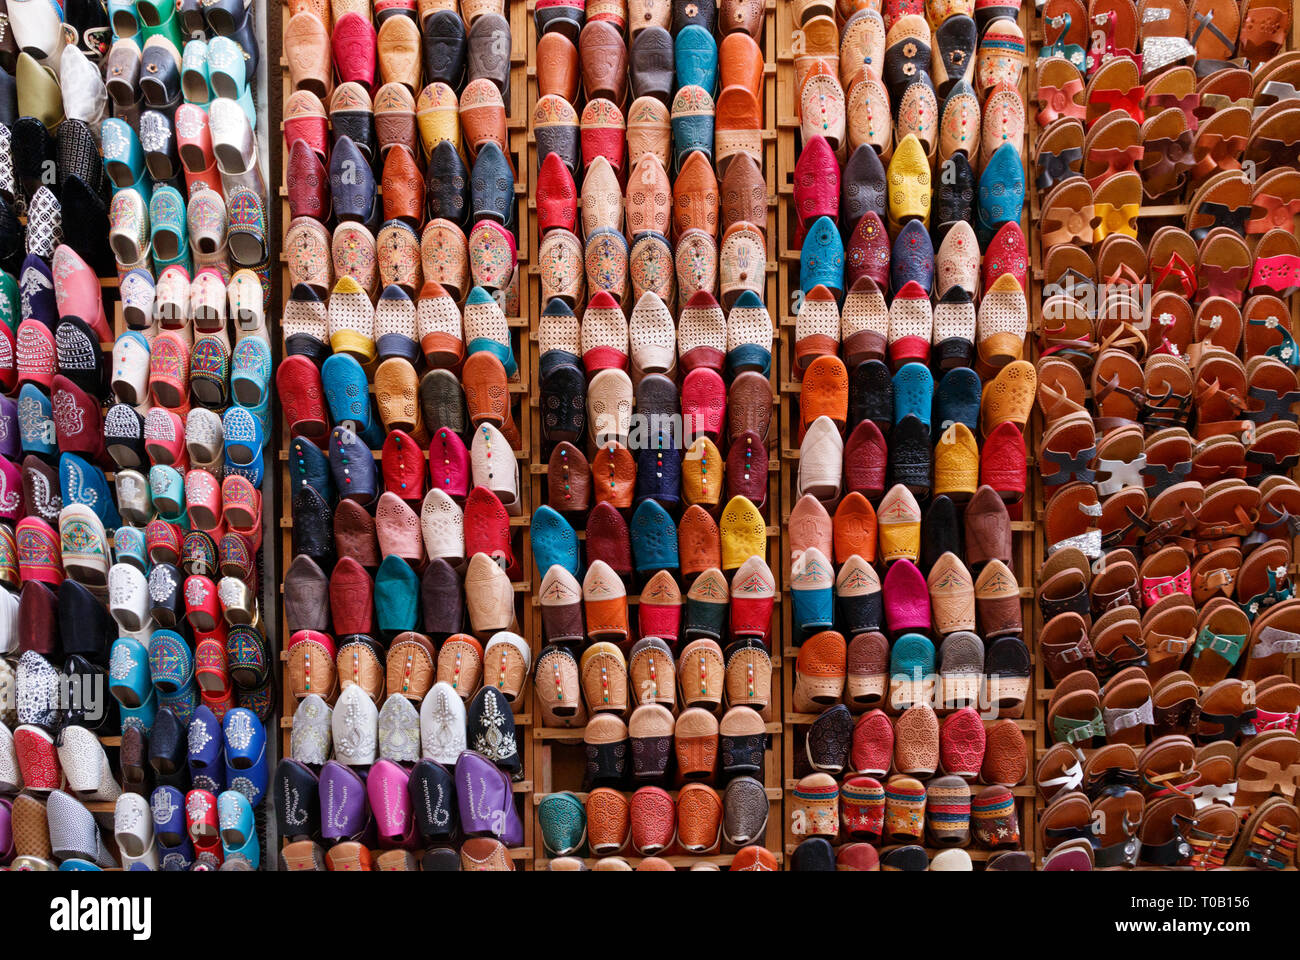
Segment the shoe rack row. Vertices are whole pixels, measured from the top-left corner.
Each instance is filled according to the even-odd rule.
[[[1129,28],[1127,0],[1034,3],[610,2],[428,3],[410,11],[296,1],[283,8],[282,360],[302,371],[279,384],[285,586],[283,748],[355,802],[348,829],[283,837],[282,866],[311,869],[1067,869],[1278,864],[1294,809],[1265,796],[1242,808],[1215,799],[1234,783],[1250,797],[1253,763],[1288,760],[1294,733],[1240,730],[1131,728],[1105,718],[1167,693],[1214,717],[1256,674],[1192,656],[1153,676],[1154,613],[1191,645],[1240,646],[1233,563],[1265,607],[1289,601],[1289,514],[1300,510],[1280,476],[1260,486],[1274,526],[1236,530],[1262,457],[1275,475],[1294,471],[1293,426],[1268,413],[1292,395],[1282,372],[1297,316],[1287,240],[1242,206],[1293,209],[1287,143],[1276,120],[1290,77],[1285,51],[1266,50],[1267,1],[1195,0],[1180,36],[1177,0]],[[1064,304],[1057,289],[1070,274],[1163,290],[1159,345],[1123,319]],[[1189,582],[1214,583],[1205,624],[1162,595],[1109,617],[1078,600],[1125,576],[1182,594],[1183,558]],[[478,825],[457,797],[441,827],[418,809],[440,789],[457,796],[462,750],[506,787],[494,794],[505,832]],[[1203,301],[1262,264],[1237,324],[1249,332],[1226,346]],[[1294,657],[1270,659],[1261,721],[1284,727],[1296,711]],[[1205,497],[1126,482],[1139,456],[1215,486]],[[662,414],[700,419],[704,431],[679,443],[631,436]],[[1170,763],[1196,788],[1167,799],[1128,781]],[[1097,807],[1124,807],[1124,835],[1095,841],[1080,832]],[[1093,62],[1076,26],[1095,18],[1107,40]],[[360,190],[343,167],[360,156],[371,170]],[[1212,127],[1200,142],[1172,113]],[[1242,219],[1242,243],[1213,229]],[[342,495],[304,493],[316,477]]]
[[[529,39],[530,169],[534,175],[563,151],[549,119],[571,107],[581,118],[581,160],[572,176],[582,198],[574,236],[585,248],[587,289],[568,302],[552,252],[568,234],[550,211],[555,195],[542,183],[528,205],[538,263],[530,272],[528,302],[535,345],[533,503],[560,512],[571,522],[588,567],[568,588],[585,598],[588,633],[566,654],[558,610],[559,576],[547,575],[531,598],[544,652],[534,686],[535,869],[771,869],[781,860],[783,722],[780,647],[779,609],[779,462],[775,451],[779,356],[765,315],[748,345],[735,343],[741,316],[777,311],[777,272],[772,252],[777,228],[776,85],[777,10],[772,4],[587,4],[581,33],[550,23],[566,6],[529,2]],[[629,353],[636,415],[709,408],[726,423],[693,446],[687,437],[657,463],[641,452],[613,449],[549,415],[564,390],[557,316],[569,311],[580,321],[589,427],[600,407],[592,405],[612,371],[600,369],[595,318],[611,293],[621,302],[622,352]],[[622,649],[634,694],[649,682],[678,687],[619,713],[603,713],[588,684],[601,643],[590,602],[630,540],[636,570],[623,569],[615,593],[627,593],[624,625],[608,635]],[[632,246],[610,258],[616,289],[601,287],[598,249],[610,233],[599,218],[613,191],[625,193],[629,224],[643,170],[668,170],[673,225],[631,228]],[[724,52],[735,47],[753,74],[747,112],[736,112],[739,148],[723,136],[723,98],[734,97]],[[630,83],[622,100],[592,84],[602,68],[597,43],[622,32],[627,42],[615,69],[628,71]],[[739,300],[736,277],[727,275],[728,236],[748,228],[764,237]],[[551,691],[561,658],[578,668],[587,710],[566,717]],[[728,556],[734,493],[741,492],[759,526],[744,541],[749,567]],[[567,104],[558,103],[554,51],[575,45],[583,89]],[[691,42],[721,43],[719,83],[686,77]],[[569,507],[572,461],[592,476],[591,506]],[[665,524],[672,554],[644,559],[650,522]],[[761,630],[745,634],[741,583],[751,579]],[[653,338],[639,324],[651,307],[667,320]],[[701,195],[711,212],[696,211],[694,225],[678,212]],[[617,126],[609,148],[599,139],[602,113]],[[692,95],[718,109],[716,119],[686,105]],[[698,383],[717,383],[716,400],[700,403]],[[657,374],[651,340],[669,347]],[[743,193],[744,216],[728,210],[728,197]],[[665,156],[647,161],[645,144],[663,143]],[[603,493],[615,476],[627,499]],[[671,64],[675,44],[680,54],[675,86]],[[623,196],[613,228],[621,234]],[[531,536],[544,536],[535,512]],[[728,178],[744,184],[727,195]],[[703,135],[690,126],[708,120]]]
[[[369,3],[289,3],[281,7],[281,295],[285,317],[280,356],[300,365],[307,386],[286,397],[276,447],[288,480],[281,495],[282,563],[304,575],[287,577],[283,643],[282,754],[299,762],[291,772],[324,798],[326,783],[348,813],[344,826],[330,830],[328,804],[281,838],[281,869],[416,870],[531,869],[534,854],[532,669],[539,647],[531,598],[537,584],[527,529],[535,491],[529,462],[536,428],[529,406],[536,368],[526,294],[532,251],[527,200],[535,172],[528,159],[527,60],[531,13],[523,3],[436,3],[372,9]],[[485,839],[457,779],[486,775],[493,828]],[[335,492],[303,495],[312,482],[323,482]]]
[[[2,557],[6,630],[0,651],[0,862],[16,870],[256,870],[267,861],[266,790],[276,751],[265,731],[275,716],[274,620],[279,606],[263,585],[277,580],[274,549],[265,550],[275,483],[265,447],[271,427],[272,365],[267,177],[265,9],[258,3],[185,4],[144,0],[103,5],[11,4],[0,34],[0,219],[4,325],[0,332]]]

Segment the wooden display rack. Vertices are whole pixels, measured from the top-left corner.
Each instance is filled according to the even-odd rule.
[[[784,636],[793,639],[792,606],[788,591],[791,563],[788,517],[799,498],[797,480],[800,450],[798,437],[800,385],[793,372],[796,309],[800,296],[800,251],[795,246],[797,216],[794,205],[794,172],[800,146],[799,106],[795,89],[794,50],[794,3],[781,2],[777,4],[778,35],[782,40],[777,59],[779,101],[777,105],[776,130],[778,142],[780,211],[780,247],[779,294],[781,309],[779,328],[784,362],[781,386],[782,527],[784,531],[781,578],[787,586],[782,605]],[[1041,550],[1041,535],[1036,519],[1041,506],[1041,492],[1036,485],[1036,469],[1031,455],[1028,469],[1030,476],[1021,519],[1013,518],[1013,571],[1019,583],[1026,644],[1035,662],[1036,630],[1031,631],[1036,553]],[[1022,841],[1020,848],[1038,863],[1036,790],[1033,785],[1033,750],[1040,728],[1038,703],[1034,694],[1034,676],[1031,671],[1031,688],[1026,696],[1024,716],[1016,722],[1026,738],[1027,778],[1011,789],[1015,797]],[[803,751],[806,731],[817,715],[788,712],[784,715],[786,730],[784,760],[784,790],[789,797],[797,782],[796,755]],[[783,649],[784,698],[792,705],[797,647],[792,642]],[[786,809],[785,852],[791,854],[803,837],[792,831],[791,810]],[[965,848],[978,870],[995,852],[972,845]],[[1032,250],[1030,214],[1027,207],[1022,213],[1021,224]],[[1029,3],[1022,6],[1018,23],[1028,36]],[[1026,448],[1035,449],[1034,432],[1026,430]],[[1022,96],[1027,94],[1028,79],[1022,79]],[[926,845],[931,859],[939,849]],[[972,783],[972,798],[981,787]],[[1028,156],[1026,147],[1026,174],[1028,182]]]
[[[532,768],[535,780],[534,809],[548,793],[571,791],[584,801],[587,794],[582,791],[585,761],[582,727],[554,728],[540,726],[540,713],[533,707],[538,723],[532,730]],[[773,186],[777,181],[775,122],[777,91],[775,16],[778,0],[767,0],[762,47],[766,58],[763,93],[765,116],[763,173],[768,188],[766,290],[764,300],[776,326],[777,270],[773,255],[778,203]],[[780,764],[782,754],[780,629],[774,624],[770,647],[773,663],[772,704],[764,715],[769,739],[763,778],[770,806],[764,845],[781,861],[781,820],[783,816]],[[545,504],[547,463],[542,454],[540,392],[536,347],[538,324],[543,309],[540,274],[535,264],[528,270],[527,294],[532,352],[532,381],[536,386],[530,398],[532,504]],[[780,509],[778,474],[780,464],[772,446],[779,414],[779,337],[774,339],[770,378],[775,409],[769,434],[767,525],[767,560],[777,581],[776,610],[781,609],[781,569],[776,560],[780,531],[776,522]],[[530,118],[538,98],[534,1],[511,4],[516,13],[526,11],[528,38],[528,114]],[[708,855],[675,855],[665,858],[676,867],[685,869],[708,861],[724,868],[733,860],[730,853]],[[535,657],[544,644],[538,600],[531,598],[533,632],[529,634]],[[537,250],[536,197],[530,195],[527,203],[529,243]],[[536,141],[529,131],[527,175],[534,178],[538,169]],[[536,868],[545,870],[549,861],[539,839],[535,844]],[[630,619],[634,619],[638,596],[628,595]],[[624,858],[635,867],[642,858],[625,854]],[[529,575],[541,578],[529,565]],[[589,856],[586,861],[591,866],[597,858]],[[525,289],[521,265],[521,291]],[[677,790],[668,791],[675,800]],[[586,531],[578,530],[580,540]]]
[[[530,250],[527,225],[527,201],[530,179],[525,159],[529,115],[522,101],[521,91],[525,89],[527,51],[522,4],[509,3],[506,10],[512,37],[510,91],[507,103],[507,156],[516,171],[515,194],[518,271],[515,296],[507,299],[507,318],[519,372],[509,383],[512,413],[521,435],[521,448],[513,452],[520,464],[522,515],[510,517],[512,551],[519,560],[522,578],[514,583],[516,618],[520,633],[531,641],[534,631],[529,603],[531,555],[526,529],[532,509],[530,485],[524,480],[531,442],[532,426],[525,399],[532,391],[530,378],[534,368],[523,284]],[[291,221],[285,179],[287,148],[283,138],[283,108],[292,91],[287,60],[283,57],[283,30],[289,19],[287,3],[273,3],[278,20],[268,25],[268,35],[281,37],[279,65],[281,97],[271,103],[272,128],[277,134],[271,146],[271,182],[276,183],[281,203],[271,205],[278,215],[278,228],[271,228],[280,238],[279,283],[271,285],[280,298],[272,312],[276,321],[267,321],[276,365],[283,359],[283,334],[278,321],[292,291],[282,241]],[[527,696],[513,704],[523,777],[513,783],[516,805],[524,825],[524,844],[509,851],[517,869],[531,869],[533,819],[530,813],[528,795],[532,792],[530,739],[527,732],[532,723]],[[289,631],[280,615],[281,640],[274,648],[280,662],[281,712],[280,720],[282,756],[289,756],[293,717],[297,703],[283,675]],[[286,483],[280,493],[280,570],[284,570],[292,560],[292,488]],[[282,411],[276,418],[276,446],[281,471],[287,469],[291,438]],[[268,867],[278,869],[277,857],[267,856]],[[366,370],[373,380],[373,367]]]

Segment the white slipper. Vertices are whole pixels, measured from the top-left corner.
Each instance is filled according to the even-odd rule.
[[[420,725],[423,756],[448,765],[453,765],[467,745],[466,712],[465,703],[450,684],[440,681],[434,685],[423,701],[420,712]]]

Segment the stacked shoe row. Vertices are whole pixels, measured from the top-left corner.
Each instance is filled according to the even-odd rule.
[[[1023,432],[1032,409],[1036,381],[1033,366],[1022,358],[1029,317],[1026,296],[1028,250],[1018,218],[1023,202],[1022,122],[1006,126],[1012,139],[997,149],[1007,170],[994,173],[998,187],[980,194],[997,200],[995,222],[992,208],[947,203],[970,193],[945,172],[934,189],[940,203],[937,215],[931,214],[932,171],[922,142],[909,133],[885,167],[872,144],[859,145],[842,172],[827,138],[815,132],[800,155],[794,203],[802,236],[794,346],[794,373],[802,382],[797,424],[801,455],[797,491],[834,504],[847,488],[877,500],[887,487],[900,483],[920,498],[935,494],[965,500],[984,482],[1014,506],[1025,493]],[[950,173],[951,157],[939,165]]]
[[[1088,229],[1077,220],[1090,204],[1102,235],[1120,231],[1138,204],[1190,203],[1189,218],[1202,233],[1221,225],[1240,230],[1251,211],[1240,212],[1241,186],[1231,187],[1244,159],[1269,167],[1285,165],[1287,135],[1280,132],[1295,121],[1274,119],[1294,109],[1284,92],[1294,70],[1294,55],[1281,53],[1291,16],[1285,4],[1252,2],[1243,22],[1238,5],[1209,0],[1193,5],[1159,2],[1145,5],[1154,12],[1141,18],[1123,5],[1087,11],[1081,0],[1059,0],[1044,11],[1048,42],[1041,48],[1037,65],[1040,136],[1036,149],[1037,182],[1046,204],[1060,208],[1044,223],[1044,231]],[[1057,196],[1053,188],[1080,172],[1088,183],[1071,184],[1068,195]],[[1100,40],[1095,44],[1087,23],[1097,21]],[[1276,207],[1264,206],[1265,220]]]
[[[108,240],[123,287],[123,302],[132,314],[147,317],[166,281],[175,285],[205,282],[210,300],[229,298],[232,311],[246,312],[260,320],[269,302],[270,252],[265,178],[257,145],[257,116],[253,97],[259,58],[252,10],[235,0],[184,13],[174,4],[145,0],[116,7],[111,18],[114,41],[106,59],[106,93],[114,114],[102,123],[103,170],[112,185]]]
[[[346,628],[368,626],[339,613],[334,621],[343,641],[336,651],[332,636],[313,629],[297,630],[290,639],[288,683],[299,700],[290,751],[293,762],[320,767],[329,757],[353,767],[367,767],[378,759],[411,763],[423,757],[451,766],[461,752],[469,748],[489,757],[516,781],[523,773],[511,707],[525,703],[532,654],[520,635],[504,631],[494,634],[485,646],[469,634],[450,634],[437,649],[428,636],[412,631],[398,632],[386,649],[367,632]],[[345,560],[336,567],[331,593],[349,606],[365,599],[357,585],[345,581],[368,577],[360,567],[348,568]],[[379,603],[402,602],[381,582],[378,588]],[[302,580],[295,579],[295,595],[302,596]]]
[[[270,356],[264,325],[264,281],[251,273],[227,292],[227,250],[242,246],[226,206],[237,187],[258,186],[248,89],[259,54],[244,4],[195,6],[183,30],[176,4],[116,4],[110,20],[87,20],[79,7],[65,25],[60,5],[23,3],[10,22],[20,50],[10,62],[1,51],[0,198],[13,227],[3,275],[6,358],[0,365],[0,413],[8,425],[2,457],[7,620],[10,624],[3,675],[16,776],[4,778],[28,824],[49,815],[49,835],[25,831],[36,851],[19,868],[49,870],[56,859],[72,870],[114,864],[170,870],[256,868],[259,858],[252,818],[267,776],[260,750],[227,752],[229,771],[191,784],[184,747],[196,724],[217,734],[208,764],[221,769],[221,720],[233,718],[255,746],[272,705],[272,678],[258,606],[263,436],[268,436]],[[142,832],[129,842],[100,835],[94,818],[128,789],[147,795],[153,771],[179,789],[211,788],[212,829],[168,853]],[[235,83],[246,106],[229,140],[244,162],[215,163],[205,104]],[[199,178],[182,177],[172,116],[188,109],[200,116],[205,162],[188,164]],[[185,194],[202,210],[209,267],[193,283]],[[115,342],[100,284],[118,273],[127,330]],[[228,786],[231,829],[224,848],[216,830],[217,796]],[[268,250],[264,220],[245,231],[257,239],[264,268]],[[150,807],[143,799],[125,818],[137,826]],[[232,350],[228,321],[237,322],[239,340]],[[208,85],[219,61],[228,75]],[[160,215],[148,223],[151,197]]]
[[[112,346],[111,404],[102,419],[105,447],[114,464],[118,505],[124,525],[114,535],[115,562],[108,576],[109,607],[123,633],[124,659],[167,668],[146,670],[142,689],[123,693],[123,704],[148,735],[152,710],[168,704],[186,724],[200,700],[219,719],[237,703],[266,720],[273,706],[273,687],[259,600],[264,450],[270,437],[271,353],[266,326],[270,263],[265,180],[257,149],[254,89],[260,56],[251,6],[231,1],[200,9],[144,0],[114,5],[109,17],[113,40],[105,58],[106,92],[113,115],[102,122],[103,169],[113,188],[107,235],[119,278],[125,331]],[[55,285],[67,282],[56,256]]]
[[[532,652],[517,632],[514,583],[522,567],[514,555],[509,509],[522,504],[515,451],[495,423],[511,429],[504,367],[494,354],[476,347],[463,364],[468,406],[459,397],[460,385],[449,369],[434,369],[451,388],[430,418],[439,425],[432,435],[410,415],[402,427],[380,417],[395,410],[382,392],[372,423],[361,428],[354,406],[338,408],[334,400],[351,392],[369,404],[364,371],[351,355],[334,352],[323,365],[335,420],[322,404],[314,417],[304,416],[317,389],[302,390],[302,372],[320,379],[318,368],[301,354],[290,356],[276,373],[293,435],[289,467],[293,485],[293,558],[284,576],[288,663],[285,680],[299,703],[294,719],[290,755],[277,772],[277,783],[292,781],[294,798],[319,789],[323,798],[351,784],[358,807],[346,833],[304,831],[281,791],[276,808],[282,837],[295,839],[282,850],[282,864],[294,869],[406,869],[472,868],[475,832],[509,825],[503,819],[479,821],[464,834],[413,834],[410,808],[372,811],[381,828],[377,836],[371,828],[364,783],[409,776],[405,765],[416,760],[447,775],[465,758],[477,757],[505,782],[502,796],[517,827],[510,781],[523,775],[512,710],[526,701]],[[498,380],[490,392],[473,373],[485,360]],[[513,828],[481,840],[517,846],[523,841]],[[353,378],[345,387],[335,379],[336,361],[348,360]],[[423,860],[394,852],[415,846],[422,836],[428,851]],[[412,373],[406,413],[415,408],[417,388],[409,361],[399,359]],[[471,453],[456,429],[457,418],[473,432]],[[480,397],[491,401],[486,419]],[[380,442],[366,439],[372,427]]]
[[[1291,680],[1288,659],[1300,646],[1291,578],[1293,525],[1300,489],[1289,475],[1300,458],[1297,359],[1290,328],[1299,251],[1294,230],[1298,158],[1276,122],[1300,107],[1285,85],[1299,78],[1295,55],[1280,52],[1291,14],[1277,5],[1198,0],[1192,5],[1158,3],[1140,20],[1121,4],[1087,10],[1101,27],[1105,48],[1080,39],[1083,4],[1054,0],[1046,11],[1050,42],[1038,64],[1041,135],[1037,152],[1045,282],[1037,393],[1044,426],[1039,446],[1047,552],[1035,592],[1044,625],[1039,636],[1050,746],[1035,777],[1046,806],[1038,821],[1045,870],[1151,867],[1282,869],[1293,864],[1299,814],[1287,770],[1299,755],[1300,688]]]
[[[233,708],[221,719],[203,705],[185,722],[169,706],[161,709],[147,742],[137,725],[125,728],[120,747],[120,784],[93,725],[81,726],[81,717],[68,715],[41,723],[24,723],[12,732],[0,723],[0,862],[15,870],[97,870],[118,867],[135,870],[257,870],[260,863],[260,844],[253,815],[267,788],[266,735],[260,719],[248,709]],[[112,848],[107,845],[96,817],[107,806],[112,815]],[[108,710],[82,685],[88,705],[81,716],[93,718],[97,709]],[[20,663],[20,678],[34,669],[32,663]],[[31,710],[30,696],[18,709]]]
[[[512,40],[501,0],[462,5],[384,6],[372,11],[370,2],[294,3],[285,29],[284,46],[292,92],[285,103],[284,164],[290,218],[284,241],[291,292],[286,308],[286,334],[321,331],[353,330],[358,359],[367,364],[376,355],[360,341],[390,340],[389,353],[418,364],[421,344],[432,368],[457,368],[476,341],[502,341],[496,352],[512,378],[516,365],[503,322],[473,316],[469,305],[490,299],[511,316],[518,315],[515,175],[506,134]],[[323,311],[331,291],[380,299],[380,310]]]
[[[657,786],[641,786],[629,794],[605,786],[595,787],[582,799],[572,792],[550,793],[538,802],[538,823],[551,870],[585,869],[584,853],[599,859],[596,869],[632,869],[601,861],[628,862],[618,855],[625,851],[641,858],[637,870],[674,869],[666,857],[674,854],[691,855],[720,851],[733,854],[728,870],[776,870],[775,856],[762,845],[770,810],[769,798],[760,780],[746,774],[731,779],[722,793],[703,783],[690,782],[674,793]],[[691,868],[718,869],[711,860]]]
[[[114,836],[125,869],[177,870],[258,870],[261,864],[261,845],[254,814],[265,797],[269,779],[266,730],[257,716],[245,708],[230,709],[221,718],[202,705],[184,722],[169,707],[161,710],[149,738],[147,759],[141,754],[142,742],[137,730],[124,733],[122,745],[123,792],[115,799]]]
[[[452,636],[444,643],[435,669],[432,644],[423,635],[410,633],[399,636],[388,653],[392,692],[379,712],[361,682],[346,685],[332,709],[318,693],[306,695],[295,712],[289,756],[277,765],[272,789],[283,870],[513,870],[509,847],[521,846],[524,836],[511,782],[523,773],[511,708],[527,675],[527,644],[515,634],[497,634],[486,650],[509,679],[504,685],[482,685],[468,674],[471,659],[482,653],[472,636]],[[299,639],[290,650],[292,662],[315,666],[302,648],[317,641]],[[467,705],[460,691],[479,687]],[[353,638],[345,646],[365,643],[365,638]]]
[[[649,3],[625,24],[622,3],[588,12],[583,25],[582,4],[549,4],[537,10],[540,95],[532,120],[538,145],[539,179],[538,227],[541,234],[542,302],[605,307],[606,299],[629,307],[653,291],[674,316],[693,305],[701,309],[719,302],[724,310],[760,308],[765,291],[767,196],[762,145],[764,57],[755,38],[761,37],[762,16],[752,5],[734,4],[720,16],[716,4]],[[770,339],[759,326],[732,331],[743,354],[770,351]],[[683,340],[683,350],[732,348],[708,327]],[[577,235],[576,200],[582,200],[582,240]],[[586,102],[579,117],[576,107],[580,79]]]
[[[1022,227],[1025,108],[1019,89],[1025,47],[1016,4],[884,4],[882,10],[802,2],[794,12],[803,42],[794,57],[802,145],[794,175],[793,242],[800,250],[791,371],[800,388],[789,429],[797,445],[798,471],[788,523],[794,660],[795,772],[792,869],[971,869],[971,834],[989,869],[1030,869],[1021,848],[1015,787],[1027,778],[1028,748],[1020,726],[1031,679],[1013,545],[1013,521],[1024,515],[1027,455],[1024,436],[1036,390],[1033,366],[1026,361],[1028,250]]]
[[[674,856],[725,855],[732,869],[775,869],[776,856],[764,848],[770,803],[765,787],[772,697],[771,624],[776,584],[767,560],[768,438],[772,417],[772,320],[765,305],[768,196],[763,170],[764,13],[750,3],[560,4],[537,4],[539,97],[533,119],[537,145],[542,314],[538,322],[544,502],[533,514],[530,533],[546,647],[537,659],[535,691],[544,726],[572,729],[586,756],[581,784],[541,798],[537,820],[549,869],[632,869],[622,855],[637,857],[637,869],[664,869]]]
[[[76,252],[102,274],[112,271],[106,239],[108,228],[108,197],[100,156],[101,127],[107,112],[107,94],[102,71],[100,50],[68,43],[61,6],[24,3],[8,39],[13,48],[0,55],[0,267],[8,278],[19,273],[25,254],[49,260],[64,234],[64,222],[78,226],[67,232]]]
[[[525,578],[512,523],[526,503],[516,452],[522,445],[509,384],[519,382],[521,361],[507,317],[518,314],[515,175],[507,137],[512,38],[502,2],[383,6],[336,2],[292,4],[284,41],[292,90],[285,104],[284,157],[290,218],[285,237],[289,296],[284,315],[285,358],[275,374],[288,425],[293,531],[285,592],[287,683],[297,702],[288,754],[276,772],[275,805],[283,868],[298,870],[514,869],[508,848],[524,843],[512,783],[523,778],[523,745],[513,715],[527,704],[532,651],[516,623],[516,584]],[[481,809],[469,780],[489,783]]]

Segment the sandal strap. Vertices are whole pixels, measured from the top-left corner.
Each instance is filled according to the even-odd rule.
[[[1239,770],[1238,781],[1240,789],[1254,793],[1270,793],[1279,792],[1289,799],[1294,799],[1297,789],[1296,782],[1300,775],[1300,763],[1293,763],[1284,767],[1276,761],[1268,760],[1256,755],[1247,758],[1244,763],[1245,768],[1259,775],[1249,779]]]
[[[1133,460],[1129,461],[1106,459],[1098,459],[1096,474],[1107,477],[1097,483],[1098,495],[1107,496],[1129,486],[1143,486],[1146,463],[1146,456],[1143,451]]]
[[[1273,829],[1265,823],[1260,823],[1250,841],[1245,856],[1261,868],[1277,870],[1284,869],[1288,861],[1293,858],[1297,845],[1288,828]],[[1279,849],[1290,855],[1277,855]]]
[[[1256,711],[1252,707],[1239,715],[1230,714],[1226,715],[1209,714],[1202,711],[1198,720],[1220,725],[1224,728],[1221,733],[1201,738],[1210,742],[1225,740],[1235,741],[1244,733],[1254,731],[1253,723]],[[1245,787],[1245,782],[1238,780]]]
[[[1241,653],[1248,635],[1224,635],[1215,633],[1208,626],[1201,629],[1193,646],[1193,659],[1198,658],[1202,653],[1211,652],[1216,654],[1231,664],[1235,664]]]
[[[1229,51],[1235,50],[1236,44],[1235,40],[1231,39],[1213,23],[1215,11],[1211,10],[1205,13],[1199,13],[1193,12],[1193,17],[1198,22],[1191,38],[1193,46],[1197,45],[1202,34],[1207,30],[1213,34]]]
[[[1300,710],[1289,713],[1280,713],[1256,708],[1255,726],[1257,733],[1273,730],[1287,730],[1295,734],[1300,728]]]
[[[1260,631],[1259,638],[1250,650],[1250,657],[1266,657],[1281,653],[1289,655],[1300,654],[1300,634],[1265,625]]]
[[[1085,720],[1058,716],[1052,720],[1054,739],[1058,742],[1073,744],[1096,737],[1104,737],[1106,733],[1104,719],[1099,708],[1091,719]]]
[[[1096,446],[1095,445],[1077,454],[1044,449],[1041,458],[1044,464],[1055,464],[1059,469],[1052,471],[1042,470],[1043,481],[1051,485],[1063,484],[1075,480],[1092,483],[1095,476],[1095,472],[1087,467],[1096,454]]]
[[[1137,770],[1132,770],[1115,767],[1104,770],[1094,778],[1089,780],[1085,787],[1085,793],[1093,802],[1100,797],[1114,792],[1112,788],[1140,788],[1140,779]]]
[[[1191,472],[1193,465],[1190,460],[1169,467],[1163,464],[1149,462],[1144,465],[1143,472],[1144,476],[1154,480],[1151,490],[1151,497],[1157,495],[1172,486],[1183,481]]]
[[[1137,707],[1124,709],[1110,708],[1104,708],[1103,713],[1107,734],[1112,735],[1119,732],[1141,726],[1150,726],[1154,721],[1152,702],[1149,697],[1145,702]]]
[[[1159,844],[1142,844],[1140,860],[1144,863],[1159,866],[1176,866],[1193,855],[1193,848],[1186,838],[1175,820],[1172,824],[1174,836],[1169,840]]]

